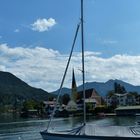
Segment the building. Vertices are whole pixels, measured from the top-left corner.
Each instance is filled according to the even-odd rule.
[[[77,111],[78,108],[76,103],[77,99],[77,93],[78,95],[77,91],[76,80],[75,79],[74,68],[72,74],[72,79],[71,92],[70,100],[67,105],[66,109],[69,111]]]
[[[130,93],[119,94],[117,93],[113,93],[110,95],[108,95],[106,100],[107,102],[107,106],[117,106],[115,107],[120,106],[125,106],[130,105],[128,106],[135,105],[136,104],[136,100],[135,95],[134,95]]]
[[[70,100],[67,105],[66,110],[71,111],[76,111],[78,108],[77,104],[72,100]]]
[[[45,106],[44,109],[45,109],[44,112],[45,112],[49,115],[52,114],[53,111],[56,105],[56,99],[54,98],[53,100],[49,101],[45,101],[43,102]],[[60,106],[57,102],[57,106],[56,109],[59,109],[60,107]]]
[[[117,115],[121,116],[120,115],[124,116],[128,115],[126,116],[131,115],[137,116],[135,115],[140,115],[140,106],[121,106],[115,109],[116,115]]]
[[[86,104],[89,108],[91,110],[95,109],[97,107],[101,107],[104,103],[103,99],[97,92],[94,88],[90,89],[85,90],[85,102]],[[83,99],[83,92],[81,91],[79,92],[78,93],[80,98]]]

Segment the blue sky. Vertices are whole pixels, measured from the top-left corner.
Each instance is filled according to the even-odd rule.
[[[80,0],[23,0],[0,0],[0,59],[4,61],[0,61],[0,70],[11,72],[26,82],[33,86],[40,87],[49,91],[56,90],[59,86],[63,72],[70,49],[76,28],[77,24],[79,23],[80,13]],[[138,0],[84,0],[84,12],[85,20],[84,24],[85,28],[84,32],[85,34],[85,44],[87,68],[87,81],[100,81],[104,82],[110,79],[119,79],[136,85],[140,85],[140,81],[138,77],[140,76],[139,70],[140,54],[140,1]],[[77,41],[74,57],[71,64],[68,78],[65,83],[68,87],[71,80],[71,70],[73,66],[76,69],[77,81],[81,82],[79,69],[80,53],[80,43]],[[90,64],[92,68],[88,68]]]
[[[27,1],[11,0],[13,1],[5,0],[0,1],[0,10],[1,8],[0,17],[0,23],[1,43],[7,43],[13,46],[26,45],[41,45],[58,50],[61,52],[69,52],[69,44],[71,43],[75,29],[79,19],[80,13],[80,0],[60,0],[59,2],[56,0],[31,0]],[[86,50],[97,51],[101,51],[105,53],[102,55],[108,56],[113,54],[122,53],[131,53],[138,54],[140,51],[139,47],[140,42],[139,38],[140,32],[140,7],[139,9],[140,1],[138,0],[91,0],[85,0],[85,28]],[[30,30],[30,25],[38,19],[45,18],[47,19],[51,17],[54,18],[57,23],[52,29],[47,32],[37,32]],[[19,32],[13,32],[18,28]],[[113,45],[115,47],[112,49]]]

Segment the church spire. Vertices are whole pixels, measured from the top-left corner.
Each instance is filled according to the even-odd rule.
[[[73,68],[72,77],[72,92],[71,96],[72,100],[76,102],[77,96],[77,89],[75,77],[74,70]]]

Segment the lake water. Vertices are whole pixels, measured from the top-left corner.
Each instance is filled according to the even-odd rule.
[[[45,130],[47,125],[48,121],[47,119],[22,119],[16,116],[10,115],[0,115],[0,140],[42,140],[41,136],[39,132]],[[108,117],[102,118],[88,117],[87,120],[87,122],[91,124],[92,123],[96,125],[100,125],[104,126],[113,125],[126,126],[135,125],[135,122],[140,120],[140,117]],[[71,118],[67,118],[63,119],[63,118],[54,119],[53,124],[52,122],[52,127],[59,128],[57,127],[61,127],[61,129],[65,129],[78,126],[82,121],[83,119],[79,117],[72,118],[71,116]]]

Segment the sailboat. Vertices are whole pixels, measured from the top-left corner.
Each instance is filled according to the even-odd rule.
[[[60,131],[56,131],[50,128],[53,117],[55,113],[56,108],[55,107],[51,117],[46,130],[41,132],[42,138],[45,140],[140,140],[140,126],[130,126],[126,127],[122,126],[110,126],[104,127],[92,125],[87,123],[86,120],[86,107],[85,100],[84,101],[83,105],[84,107],[83,112],[84,116],[83,123],[82,125],[76,128],[70,130]],[[81,26],[81,37],[82,55],[82,72],[83,90],[83,98],[85,99],[85,79],[84,52],[84,27],[83,20],[84,22],[83,15],[83,4],[84,0],[81,0],[81,18],[80,22],[77,26],[77,27],[70,54],[66,67],[59,90],[57,100],[58,103],[62,88],[66,75],[69,65],[72,55],[73,49],[75,44],[79,29]],[[96,134],[95,132],[96,129]]]

